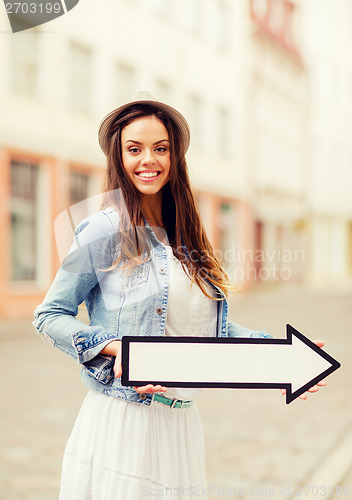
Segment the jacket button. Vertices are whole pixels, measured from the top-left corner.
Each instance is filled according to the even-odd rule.
[[[160,315],[161,315],[163,311],[161,307],[157,307],[156,310],[157,314]]]
[[[162,266],[159,270],[159,273],[163,275],[165,274],[165,270]]]
[[[139,397],[140,397],[141,400],[145,400],[147,397],[148,396],[144,393],[141,393]]]

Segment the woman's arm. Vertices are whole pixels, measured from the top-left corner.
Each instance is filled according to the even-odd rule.
[[[115,341],[112,341],[104,347],[104,348],[100,353],[116,357],[115,358],[114,369],[115,377],[117,378],[121,377],[122,373],[121,358],[122,342],[119,340]],[[149,385],[138,387],[134,387],[137,393],[147,393],[166,392],[167,388],[160,385],[156,385],[148,384]]]
[[[272,336],[264,331],[258,331],[246,328],[230,320],[228,320],[228,336],[230,337],[234,337],[257,338],[261,338],[265,339],[269,338],[273,338]]]
[[[79,363],[88,363],[99,354],[103,347],[117,337],[100,326],[90,326],[76,319],[79,305],[83,302],[94,287],[98,286],[105,274],[103,270],[110,266],[113,255],[113,244],[116,232],[111,220],[105,212],[100,212],[84,220],[77,228],[74,242],[43,302],[35,311],[33,324],[41,337],[71,356]],[[98,367],[95,359],[93,371],[100,377]],[[101,364],[106,365],[107,359],[101,355]]]
[[[119,340],[115,340],[110,342],[102,349],[101,354],[103,354],[115,357],[114,368],[114,373],[116,378],[117,378],[121,377],[122,373],[121,357],[122,347],[122,342]]]

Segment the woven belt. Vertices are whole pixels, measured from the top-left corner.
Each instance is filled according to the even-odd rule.
[[[193,403],[193,401],[185,401],[172,398],[168,398],[162,395],[159,395],[155,393],[153,395],[153,400],[167,405],[171,407],[172,408],[183,408],[190,407]]]

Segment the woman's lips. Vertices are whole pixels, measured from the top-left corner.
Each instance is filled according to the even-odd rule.
[[[139,171],[141,172],[136,172],[135,175],[137,175],[139,179],[143,180],[144,181],[152,181],[157,178],[160,174],[162,172],[158,171]]]

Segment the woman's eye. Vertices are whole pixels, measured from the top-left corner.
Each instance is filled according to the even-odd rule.
[[[156,150],[159,152],[165,152],[167,151],[166,147],[162,146],[159,146]]]
[[[139,152],[139,148],[135,147],[133,147],[128,150],[132,153],[137,153]]]

